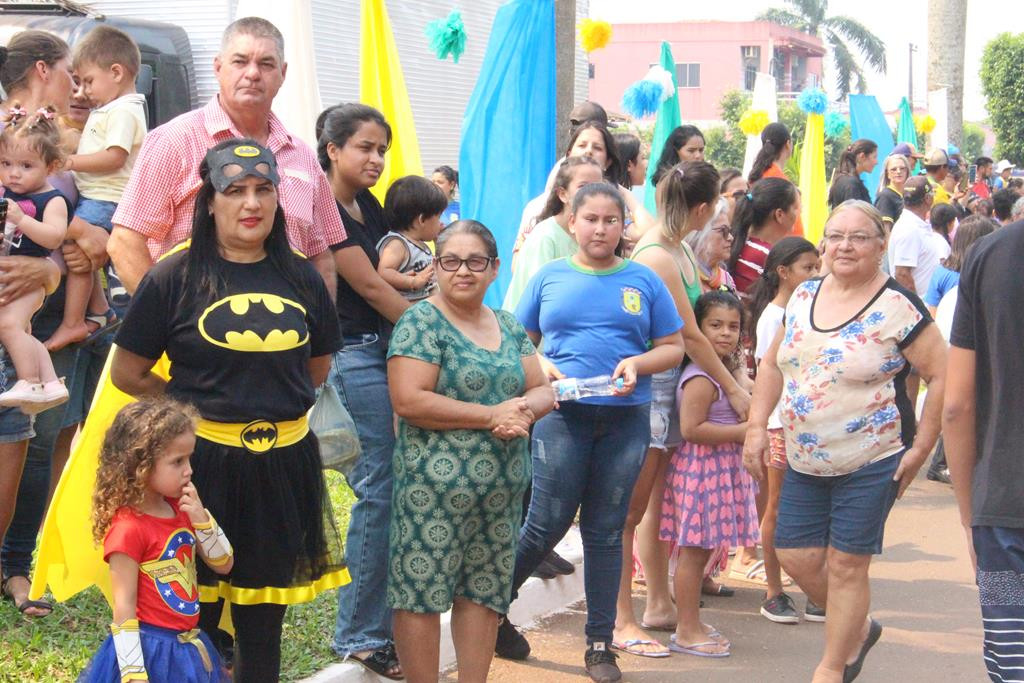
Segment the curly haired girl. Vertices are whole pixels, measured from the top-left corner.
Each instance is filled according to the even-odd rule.
[[[48,177],[62,166],[63,160],[60,135],[53,107],[42,108],[31,114],[15,103],[6,116],[6,124],[0,132],[0,177],[4,195],[0,202],[0,224],[5,217],[3,254],[47,258],[52,250],[60,246],[66,235],[71,207],[69,201],[49,184]],[[11,389],[0,394],[0,406],[21,408],[26,414],[33,414],[67,401],[70,394],[57,377],[45,347],[28,332],[30,319],[43,303],[45,291],[38,287],[0,307],[0,342],[6,349],[16,369],[18,380]]]
[[[195,425],[198,415],[193,408],[166,398],[146,397],[123,408],[113,421],[102,446],[93,499],[93,534],[96,544],[102,541],[104,557],[110,567],[113,602],[111,636],[106,640],[79,681],[96,682],[141,680],[196,683],[229,680],[217,653],[207,636],[198,629],[199,598],[195,564],[196,552],[216,573],[227,574],[233,566],[233,549],[222,531],[203,505],[191,479],[190,459],[195,443]]]

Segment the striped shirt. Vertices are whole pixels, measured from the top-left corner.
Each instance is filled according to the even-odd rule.
[[[734,268],[732,274],[739,293],[743,296],[749,288],[761,275],[771,247],[769,243],[752,236],[747,239]]]
[[[199,174],[199,167],[209,148],[222,141],[243,137],[215,97],[205,107],[183,114],[149,132],[144,140],[131,176],[111,222],[145,235],[151,256],[154,260],[191,235],[195,197],[202,183]],[[289,240],[292,246],[307,256],[314,257],[327,250],[328,246],[342,242],[346,236],[329,183],[318,163],[315,152],[303,142],[291,136],[272,112],[269,117],[269,134],[266,146],[275,154],[281,179],[278,189],[280,201],[285,214]]]

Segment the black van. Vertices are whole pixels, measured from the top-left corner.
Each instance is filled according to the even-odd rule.
[[[151,129],[197,106],[198,100],[191,47],[186,32],[180,27],[165,23],[125,17],[110,17],[96,13],[76,3],[59,0],[0,0],[0,44],[6,44],[15,33],[30,28],[48,31],[62,38],[71,46],[98,24],[106,24],[122,30],[132,37],[138,45],[141,53],[142,67],[137,79],[137,91],[146,96],[148,125]]]

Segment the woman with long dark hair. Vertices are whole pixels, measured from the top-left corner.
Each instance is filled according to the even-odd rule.
[[[960,224],[953,239],[951,253],[941,262],[932,275],[928,289],[923,299],[933,317],[937,307],[946,293],[958,286],[962,267],[970,250],[978,240],[994,231],[997,227],[991,219],[976,214],[964,219]]]
[[[757,155],[748,175],[748,182],[752,184],[760,180],[764,177],[786,177],[782,168],[793,153],[793,143],[791,135],[787,127],[782,122],[774,122],[765,127],[761,134],[762,147]]]
[[[353,418],[363,451],[346,478],[355,495],[346,543],[347,558],[354,580],[339,590],[337,619],[332,647],[337,654],[356,661],[380,676],[396,679],[402,676],[393,642],[391,612],[383,600],[387,574],[387,548],[379,540],[388,534],[393,480],[392,457],[395,445],[392,408],[388,390],[386,365],[387,343],[381,337],[382,326],[395,323],[411,303],[377,274],[379,256],[376,245],[388,231],[381,205],[370,190],[377,182],[384,167],[385,154],[392,141],[392,130],[383,115],[376,109],[356,102],[329,107],[317,118],[318,158],[328,177],[347,236],[344,242],[334,246],[339,275],[337,286],[337,312],[344,334],[344,348],[335,354],[330,379]]]
[[[848,199],[858,199],[871,203],[870,193],[860,177],[860,173],[871,173],[877,164],[878,144],[868,139],[858,139],[848,146],[841,155],[834,173],[828,197],[830,210]]]
[[[739,292],[742,296],[762,273],[768,253],[774,243],[791,233],[800,213],[800,198],[796,187],[787,180],[776,178],[765,178],[753,184],[749,193],[738,198],[733,220],[733,244],[728,264],[729,270],[735,281]]]
[[[277,191],[279,176],[273,154],[249,138],[221,141],[208,152],[200,168],[201,186],[196,197],[191,242],[158,262],[141,281],[119,333],[109,375],[117,388],[133,396],[164,394],[195,406],[199,413],[191,478],[235,549],[232,571],[220,576],[204,565],[198,567],[200,627],[215,635],[225,601],[230,604],[235,633],[234,679],[241,682],[278,680],[282,626],[287,605],[308,602],[319,593],[348,583],[348,574],[325,483],[316,436],[310,431],[306,414],[314,402],[315,388],[326,380],[333,354],[342,344],[336,313],[324,282],[312,265],[291,249]],[[169,382],[151,371],[164,353],[173,365]]]
[[[651,185],[656,187],[665,173],[677,164],[687,161],[704,161],[705,140],[703,134],[695,125],[683,125],[674,129],[667,138],[657,163],[655,172],[651,179]]]
[[[764,178],[776,178],[790,181],[783,169],[793,151],[793,143],[791,135],[787,127],[779,122],[769,124],[761,133],[762,148],[755,159],[748,177],[748,181],[751,186]],[[798,209],[795,221],[791,229],[792,233],[799,236],[803,235],[802,219]],[[742,241],[737,240],[738,244],[742,245]]]

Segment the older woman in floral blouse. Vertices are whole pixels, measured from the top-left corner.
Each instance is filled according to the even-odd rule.
[[[762,477],[769,415],[781,396],[781,413],[789,461],[780,502],[775,544],[782,566],[816,605],[827,605],[825,649],[812,681],[851,681],[858,675],[866,654],[881,635],[882,626],[868,615],[870,596],[868,573],[871,556],[881,552],[885,520],[894,501],[905,491],[933,447],[939,431],[946,347],[922,302],[879,269],[886,239],[880,213],[866,201],[850,200],[837,206],[824,228],[825,259],[832,268],[826,277],[807,281],[796,289],[786,309],[785,323],[761,363],[755,388],[744,450],[744,464],[755,477]],[[930,387],[919,426],[904,385],[912,365]]]

